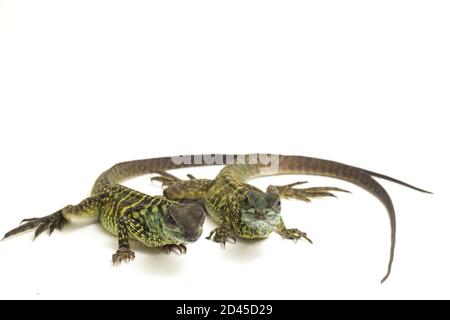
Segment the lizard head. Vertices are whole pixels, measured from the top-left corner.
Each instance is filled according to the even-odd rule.
[[[280,196],[274,193],[267,193],[257,190],[250,190],[245,193],[245,195],[240,203],[240,211],[241,217],[240,221],[248,228],[255,231],[254,233],[245,235],[239,235],[247,238],[252,237],[263,237],[268,236],[279,223],[281,219],[280,213],[281,209]]]
[[[185,242],[192,242],[197,240],[202,235],[203,225],[205,218],[205,211],[202,204],[198,203],[175,203],[168,207],[168,208],[164,214],[163,219],[163,226],[164,232],[171,240],[175,240],[180,243]]]

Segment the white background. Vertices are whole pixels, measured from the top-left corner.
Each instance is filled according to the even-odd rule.
[[[96,224],[71,225],[49,237],[45,234],[33,242],[31,232],[0,243],[0,298],[422,298],[449,298],[450,281],[448,155],[450,83],[450,3],[444,1],[65,1],[0,1],[0,66],[1,202],[0,233],[15,227],[22,218],[46,215],[86,197],[96,177],[116,162],[148,157],[209,152],[234,153],[267,152],[306,155],[331,159],[385,173],[436,192],[429,196],[383,181],[392,197],[398,214],[398,242],[392,275],[383,286],[379,282],[386,269],[389,246],[389,223],[383,206],[365,191],[347,183],[319,177],[279,177],[256,180],[256,186],[308,179],[315,186],[332,185],[350,189],[354,194],[307,204],[293,201],[283,201],[283,212],[288,225],[308,232],[315,244],[287,242],[274,233],[268,240],[230,245],[225,250],[203,238],[188,247],[188,254],[182,257],[136,246],[136,261],[114,269],[109,261],[117,246],[116,240]],[[152,194],[161,190],[144,176],[126,184]],[[218,167],[175,172],[181,176],[189,172],[201,177],[213,177]],[[203,236],[214,227],[209,220]]]

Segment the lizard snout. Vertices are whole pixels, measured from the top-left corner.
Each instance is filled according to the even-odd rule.
[[[267,213],[261,210],[258,210],[255,215],[257,218],[258,219],[262,220],[266,219],[267,215],[265,214]]]

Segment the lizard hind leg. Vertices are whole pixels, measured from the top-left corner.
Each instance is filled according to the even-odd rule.
[[[187,175],[190,180],[182,180],[164,171],[155,172],[160,176],[153,177],[151,181],[155,180],[161,182],[165,188],[163,193],[165,197],[171,200],[184,201],[191,201],[203,200],[213,180],[201,179],[196,179],[193,175],[189,174]]]
[[[64,225],[68,223],[70,218],[75,217],[88,217],[97,215],[98,211],[97,212],[98,199],[94,197],[91,197],[84,200],[79,204],[74,206],[70,205],[50,215],[39,218],[22,219],[21,225],[11,230],[5,234],[4,239],[12,236],[32,229],[36,229],[35,231],[34,238],[36,238],[46,230],[49,230],[50,236],[55,229],[61,230]]]
[[[312,198],[333,197],[337,196],[332,192],[341,192],[350,193],[349,191],[342,189],[334,187],[325,187],[299,188],[294,188],[295,186],[307,183],[308,182],[296,182],[291,184],[281,186],[277,186],[271,185],[267,188],[267,193],[274,193],[278,194],[281,198],[288,199],[295,199],[307,202],[310,202]]]
[[[5,234],[3,240],[14,235],[36,228],[34,236],[34,239],[38,237],[42,232],[48,229],[50,235],[56,229],[61,230],[64,225],[68,222],[64,217],[62,213],[63,210],[59,210],[53,214],[40,218],[36,218],[26,219],[22,220],[21,225],[11,230]]]
[[[169,187],[178,182],[182,181],[182,180],[175,176],[165,171],[157,171],[153,172],[159,175],[156,176],[151,178],[151,181],[157,181],[161,182],[163,187]]]

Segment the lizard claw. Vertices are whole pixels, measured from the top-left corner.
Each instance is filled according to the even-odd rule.
[[[165,245],[164,248],[167,249],[167,253],[169,254],[172,252],[176,253],[178,255],[186,254],[187,250],[186,245],[184,244],[167,244],[169,245]]]
[[[113,254],[112,258],[112,262],[114,266],[119,266],[121,263],[123,261],[127,263],[134,260],[135,256],[135,254],[131,249],[127,248],[119,248],[115,254]]]
[[[3,239],[7,238],[16,234],[32,229],[36,228],[34,238],[35,239],[43,232],[48,229],[50,236],[55,229],[61,230],[68,221],[64,217],[62,214],[62,209],[60,211],[42,218],[38,218],[24,219],[20,224],[20,226],[6,233]]]
[[[224,227],[219,227],[213,230],[212,230],[208,237],[206,237],[206,239],[211,240],[222,245],[224,249],[227,242],[233,244],[235,244],[237,241],[235,237],[230,235],[231,231],[228,228]]]
[[[22,224],[26,222],[31,222],[41,219],[39,218],[27,218],[29,219],[24,219],[19,223]]]
[[[158,181],[162,183],[163,187],[169,187],[177,182],[183,181],[182,180],[175,176],[164,171],[155,171],[154,173],[159,175],[154,177],[153,178],[152,176],[151,181]],[[187,174],[187,177],[191,180],[197,180],[197,178],[191,174]]]
[[[313,244],[313,242],[308,238],[306,233],[301,231],[297,228],[287,229],[286,228],[279,231],[280,235],[285,239],[288,239],[296,241],[303,238],[304,239],[310,243]]]
[[[267,192],[279,194],[281,198],[294,199],[301,200],[306,202],[310,202],[312,198],[331,197],[337,197],[332,191],[350,193],[349,191],[342,189],[334,187],[316,187],[300,189],[301,188],[294,188],[294,186],[299,185],[306,183],[307,182],[298,182],[282,186],[277,186],[271,185],[267,188]]]
[[[169,187],[173,184],[179,181],[180,181],[180,179],[164,171],[155,171],[154,173],[159,175],[154,177],[153,178],[152,176],[151,181],[158,181],[162,183],[163,187]]]

